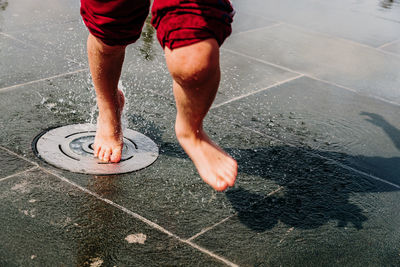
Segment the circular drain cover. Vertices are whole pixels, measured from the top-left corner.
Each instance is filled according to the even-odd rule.
[[[35,155],[52,165],[67,170],[79,173],[103,175],[117,174],[130,172],[144,168],[153,163],[158,158],[158,147],[151,139],[140,133],[129,129],[124,130],[122,157],[120,163],[109,163],[103,162],[94,157],[92,144],[93,146],[96,130],[96,125],[90,124],[75,124],[52,129],[39,134],[33,141],[32,145]]]

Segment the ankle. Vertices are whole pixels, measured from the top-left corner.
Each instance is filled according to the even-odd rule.
[[[201,125],[197,126],[191,125],[188,123],[184,123],[180,122],[177,120],[175,124],[175,133],[178,140],[193,140],[200,139],[203,135],[203,130]]]
[[[114,109],[119,108],[119,102],[120,102],[118,94],[114,94],[106,95],[97,94],[97,104],[99,108],[99,110],[103,110]]]

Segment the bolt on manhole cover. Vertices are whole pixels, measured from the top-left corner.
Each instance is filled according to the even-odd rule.
[[[146,167],[153,163],[158,157],[158,147],[150,138],[138,132],[128,129],[124,130],[122,157],[120,163],[105,163],[94,157],[93,150],[93,146],[96,130],[96,125],[90,124],[75,124],[52,129],[41,133],[33,140],[32,147],[35,155],[52,165],[73,172],[89,174],[105,175],[126,173],[141,169]]]

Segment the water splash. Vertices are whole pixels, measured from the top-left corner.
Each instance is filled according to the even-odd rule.
[[[129,121],[127,115],[129,112],[129,102],[127,101],[127,97],[125,97],[125,105],[121,115],[121,117],[122,131],[123,131],[128,128],[129,124]],[[126,94],[126,89],[121,80],[118,83],[118,88],[122,91],[125,96]]]
[[[88,73],[86,78],[86,82],[89,86],[88,85],[87,89],[91,95],[91,99],[94,103],[91,108],[90,111],[88,122],[91,124],[95,124],[98,112],[98,109],[96,101],[95,91],[93,82],[90,73]]]

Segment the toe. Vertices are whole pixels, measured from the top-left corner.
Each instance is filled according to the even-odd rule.
[[[106,162],[108,162],[110,160],[111,150],[112,149],[106,149],[104,153],[103,158],[102,160]]]
[[[232,173],[226,172],[223,177],[222,175],[222,177],[221,179],[222,179],[226,182],[229,187],[232,187],[234,185],[235,181],[235,179],[233,175],[232,177]]]
[[[94,152],[94,157],[99,157],[99,155],[100,147],[96,145],[94,145],[94,150],[93,154]]]
[[[121,160],[121,156],[122,152],[121,148],[117,148],[113,150],[112,153],[110,160],[111,158],[111,162],[117,163],[118,162]]]
[[[222,179],[226,182],[228,186],[232,187],[234,185],[235,181],[235,177],[233,172],[228,169],[227,168],[221,176],[221,180]]]
[[[98,155],[99,160],[103,161],[105,150],[104,149],[100,149]]]
[[[215,185],[216,186],[213,186],[214,189],[218,191],[224,191],[228,186],[228,184],[226,183],[227,182],[221,179],[217,179],[217,181]]]
[[[233,161],[233,164],[229,164],[225,166],[221,172],[221,173],[220,177],[231,187],[233,186],[236,180],[237,172],[237,166],[236,161]]]
[[[200,175],[205,182],[213,188],[218,191],[222,191],[226,189],[228,185],[227,184],[224,180],[220,179],[216,176],[212,174],[208,173],[207,175]]]

